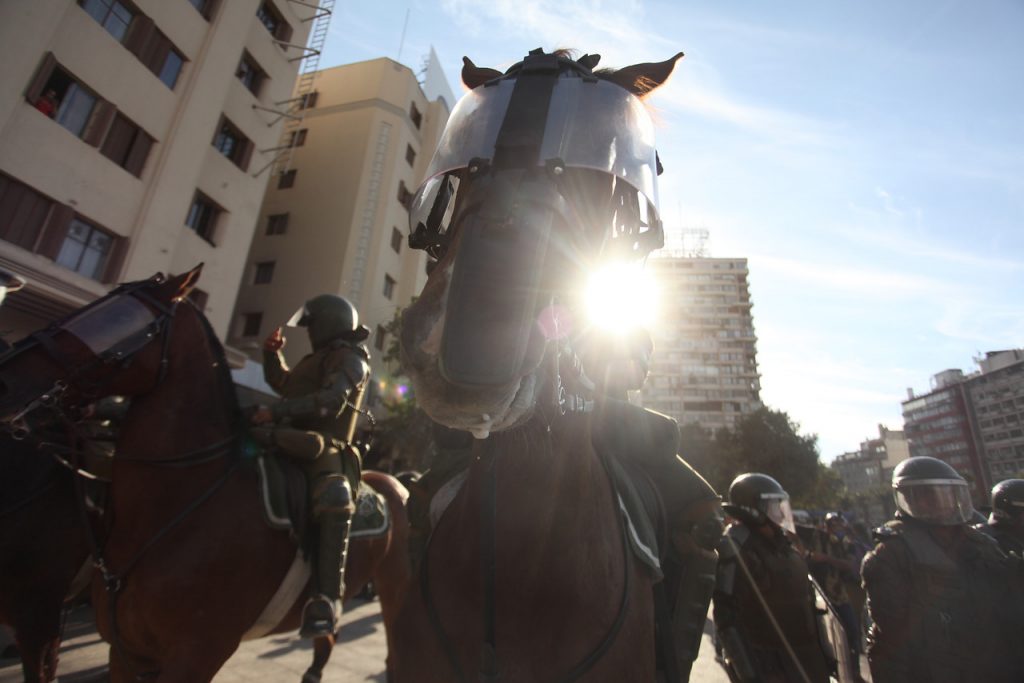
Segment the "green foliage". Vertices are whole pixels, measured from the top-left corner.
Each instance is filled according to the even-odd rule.
[[[698,425],[688,424],[680,428],[682,456],[725,497],[734,477],[747,472],[759,472],[767,474],[778,480],[791,496],[794,507],[828,508],[837,504],[840,488],[839,481],[835,474],[820,462],[817,446],[817,436],[799,434],[799,425],[793,422],[785,412],[764,408],[742,418],[734,429],[722,428],[713,434]]]

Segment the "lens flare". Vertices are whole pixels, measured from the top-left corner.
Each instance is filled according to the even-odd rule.
[[[638,263],[613,263],[600,268],[590,276],[584,295],[588,321],[591,325],[609,332],[634,330],[638,327],[650,327],[656,319],[658,304],[658,290],[654,277]]]

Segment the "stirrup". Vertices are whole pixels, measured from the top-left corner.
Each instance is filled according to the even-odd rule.
[[[299,636],[303,638],[313,638],[334,635],[337,630],[341,612],[341,601],[332,599],[324,595],[320,594],[308,600],[303,607],[301,625]]]

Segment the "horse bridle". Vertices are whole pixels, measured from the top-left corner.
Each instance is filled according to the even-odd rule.
[[[75,318],[116,296],[132,296],[157,312],[150,323],[100,353],[95,353],[91,361],[75,367],[68,355],[60,349],[55,340],[58,333],[63,332],[70,316],[50,324],[47,328],[33,333],[22,343],[17,344],[1,358],[6,361],[37,345],[60,367],[67,373],[66,377],[55,381],[54,385],[29,401],[19,412],[4,422],[4,426],[14,439],[24,439],[30,431],[26,417],[39,408],[48,409],[63,420],[75,422],[65,411],[65,394],[72,386],[88,400],[100,396],[105,383],[99,380],[83,384],[80,379],[100,367],[127,364],[142,350],[158,337],[162,340],[161,356],[153,387],[159,386],[166,376],[169,363],[170,335],[173,320],[182,299],[176,299],[168,305],[150,295],[147,290],[160,284],[162,280],[155,278],[119,286],[106,296],[73,314]]]

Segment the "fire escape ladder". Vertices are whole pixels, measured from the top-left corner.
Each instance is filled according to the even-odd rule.
[[[283,119],[282,134],[279,145],[259,151],[272,156],[270,160],[252,175],[258,176],[272,167],[276,175],[284,175],[290,168],[293,149],[300,139],[298,134],[306,112],[316,102],[310,103],[311,96],[315,97],[314,83],[319,66],[319,62],[327,36],[335,0],[320,0],[316,2],[306,2],[302,0],[289,0],[292,4],[312,9],[314,13],[300,21],[312,23],[307,45],[296,45],[280,41],[274,41],[286,50],[291,47],[296,47],[303,51],[301,55],[288,60],[299,62],[298,77],[293,97],[275,103],[277,109],[252,105],[256,109],[260,109],[277,115],[267,126],[273,126]]]

